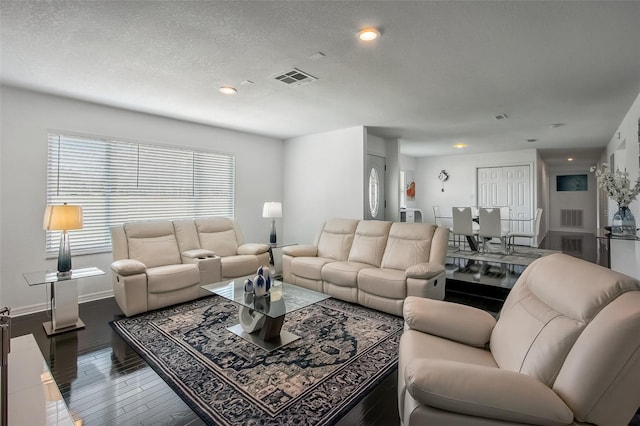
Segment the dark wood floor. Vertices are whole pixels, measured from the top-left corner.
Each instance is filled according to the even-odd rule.
[[[85,329],[66,333],[48,338],[44,332],[41,323],[48,320],[46,312],[14,318],[12,324],[12,337],[33,333],[70,410],[75,419],[81,419],[84,425],[199,425],[203,423],[151,368],[112,331],[107,322],[123,317],[113,298],[80,304],[80,315],[86,325]],[[399,425],[397,405],[397,372],[394,372],[339,421],[338,425]],[[561,250],[564,243],[570,254],[595,262],[598,258],[594,236],[579,234],[582,243],[576,243],[576,235],[552,234],[543,243],[542,248]],[[448,294],[447,299],[484,307],[488,302],[481,297],[462,300],[459,296]],[[482,288],[479,284],[478,291],[482,294]],[[496,302],[491,300],[493,309]]]

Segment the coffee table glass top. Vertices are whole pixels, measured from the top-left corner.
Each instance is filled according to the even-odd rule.
[[[265,296],[255,296],[250,293],[245,293],[244,288],[244,283],[247,278],[253,278],[253,276],[245,276],[202,286],[203,289],[219,295],[246,307],[253,309],[272,318],[276,318],[286,314],[311,305],[323,300],[328,299],[329,295],[277,280],[272,279],[272,287],[269,295]]]

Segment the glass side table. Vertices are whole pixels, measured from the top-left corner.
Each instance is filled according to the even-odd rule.
[[[273,278],[282,278],[282,248],[289,246],[297,245],[297,243],[276,243],[274,244],[269,244],[269,260],[271,272]]]
[[[87,268],[77,269],[72,270],[70,274],[63,276],[59,276],[56,271],[43,271],[24,273],[23,275],[29,286],[33,286],[50,284],[50,291],[51,320],[42,324],[48,336],[82,328],[85,326],[78,314],[78,297],[77,286],[75,280],[79,279],[103,275],[106,273],[97,267],[91,267]]]

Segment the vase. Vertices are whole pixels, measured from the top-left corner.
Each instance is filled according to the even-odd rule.
[[[636,236],[636,224],[635,219],[629,208],[626,206],[619,206],[618,211],[614,214],[611,226],[611,234],[617,236]]]

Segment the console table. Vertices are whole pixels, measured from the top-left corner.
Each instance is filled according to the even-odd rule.
[[[610,269],[620,272],[640,280],[640,244],[639,246],[640,238],[636,236],[619,236],[613,235],[606,230],[601,228],[596,232],[596,238],[600,241],[604,242],[607,251],[608,265]]]
[[[85,327],[78,314],[78,300],[77,287],[75,280],[79,279],[104,275],[105,272],[95,267],[88,268],[76,269],[69,271],[72,273],[65,275],[58,275],[56,271],[42,271],[26,273],[23,275],[29,286],[50,284],[51,320],[42,324],[48,336]]]

